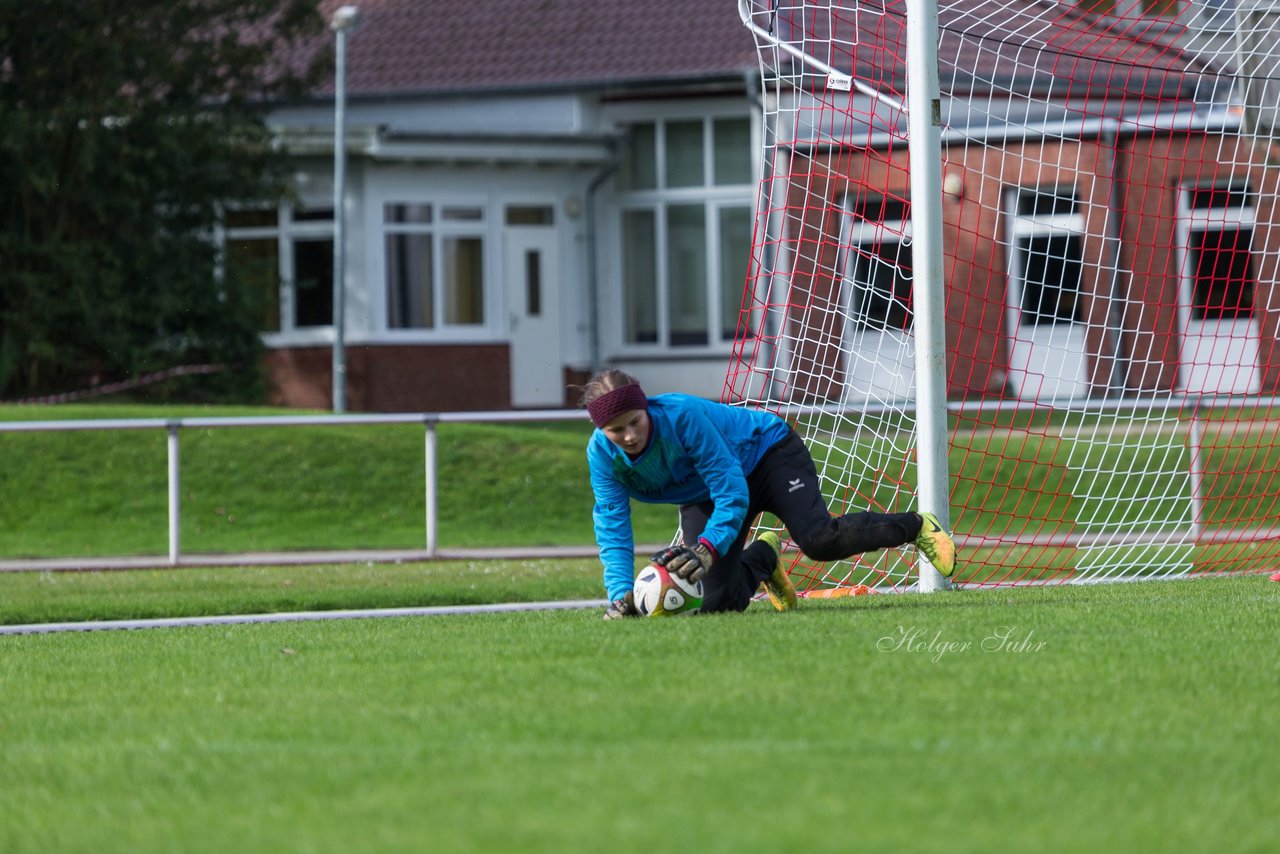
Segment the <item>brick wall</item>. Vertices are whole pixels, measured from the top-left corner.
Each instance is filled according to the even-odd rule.
[[[1255,221],[1253,248],[1255,283],[1254,310],[1259,332],[1258,363],[1262,394],[1273,394],[1280,390],[1280,250],[1280,208],[1277,204],[1278,181],[1275,168],[1266,168],[1268,152],[1250,141],[1195,132],[1137,139],[1132,146],[1131,180],[1126,193],[1126,204],[1142,215],[1126,218],[1124,237],[1135,284],[1129,298],[1142,300],[1143,306],[1159,306],[1158,310],[1141,312],[1143,320],[1126,332],[1135,336],[1139,354],[1150,353],[1157,366],[1131,375],[1129,385],[1146,390],[1168,390],[1176,380],[1181,341],[1176,314],[1179,275],[1175,239],[1178,187],[1183,184],[1210,184],[1249,177],[1254,191]]]
[[[352,411],[383,412],[504,410],[511,408],[509,350],[507,344],[444,344],[420,345],[350,346],[346,348],[348,409]],[[293,407],[325,409],[331,408],[332,352],[328,346],[284,348],[269,351],[266,360],[273,404]]]
[[[1014,144],[1002,147],[971,146],[945,153],[944,174],[959,174],[962,191],[943,200],[949,393],[1003,395],[1008,367],[1008,335],[1005,326],[1006,267],[1003,194],[1011,188],[1058,184],[1076,186],[1085,216],[1082,310],[1086,322],[1088,379],[1094,393],[1108,386],[1114,361],[1113,340],[1102,331],[1110,322],[1114,244],[1109,240],[1108,208],[1113,190],[1121,197],[1119,261],[1128,303],[1142,310],[1126,311],[1121,346],[1131,357],[1125,382],[1129,390],[1170,391],[1178,381],[1179,353],[1176,191],[1183,182],[1210,183],[1250,170],[1258,202],[1254,249],[1258,287],[1255,304],[1261,335],[1259,359],[1264,394],[1280,389],[1280,218],[1276,170],[1263,170],[1266,152],[1250,152],[1246,143],[1195,132],[1128,139],[1114,149],[1095,140]],[[801,338],[792,354],[801,385],[791,391],[797,400],[834,399],[844,383],[838,310],[837,239],[844,196],[852,192],[909,197],[909,164],[906,151],[841,150],[817,157],[794,181],[788,207],[787,238],[793,263],[789,335]]]

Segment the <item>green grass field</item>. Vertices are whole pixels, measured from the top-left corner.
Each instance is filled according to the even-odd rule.
[[[342,427],[189,429],[182,431],[182,549],[184,554],[323,549],[422,549],[425,545],[422,427],[416,424]],[[953,419],[951,521],[961,536],[1017,537],[1038,531],[1085,535],[1130,530],[1179,536],[1192,525],[1187,422],[1162,418],[1141,429],[1117,431],[1114,418],[1027,417],[1015,412],[992,420]],[[144,431],[0,434],[0,558],[165,555],[168,549],[165,436],[159,429]],[[584,454],[587,423],[560,422],[537,424],[444,424],[439,426],[439,547],[443,548],[578,545],[591,544],[591,499]],[[1280,474],[1280,421],[1267,409],[1245,414],[1239,422],[1203,421],[1199,453],[1201,497],[1197,510],[1206,529],[1269,529],[1280,514],[1280,494],[1268,485]],[[1126,554],[1006,544],[972,550],[959,576],[965,582],[1037,578],[1049,580],[1111,560],[1113,573],[1253,571],[1280,564],[1280,544],[1271,539]],[[901,459],[901,437],[879,425],[862,437],[833,433],[825,460],[847,470],[832,482],[832,507],[906,509],[915,475],[911,461],[894,463],[903,471],[877,482],[866,461]],[[122,418],[272,414],[271,410],[102,404],[0,408],[0,419]],[[636,539],[642,543],[666,542],[677,525],[672,507],[634,504]],[[877,570],[899,579],[910,572],[909,563],[889,556]]]
[[[791,615],[756,604],[746,614],[604,624],[597,608],[563,611],[0,637],[0,851],[725,851],[1271,851],[1280,833],[1273,768],[1279,767],[1280,666],[1274,654],[1280,586],[1256,575],[1223,579],[875,596],[808,602]],[[183,433],[184,547],[191,552],[422,545],[422,433],[419,427],[195,430]],[[0,574],[0,624],[600,598],[599,566],[591,559]],[[163,553],[165,528],[163,434],[152,433],[0,435],[0,557]],[[580,424],[523,426],[447,425],[441,428],[441,545],[582,544],[592,537]],[[1004,459],[998,472],[959,442],[955,470],[977,530],[997,520],[1014,484],[1061,476],[1062,450],[1051,442]],[[114,406],[0,411],[0,418],[154,417],[165,410]],[[638,539],[663,541],[675,522],[670,508],[638,508]],[[1221,469],[1244,485],[1260,458]],[[992,566],[1019,563],[1018,555],[972,555]],[[1260,566],[1274,556],[1248,553],[1239,560]]]
[[[421,549],[425,546],[424,431],[418,424],[328,427],[188,429],[181,432],[182,550],[190,554],[311,549]],[[111,555],[164,555],[167,551],[166,436],[162,429],[89,432],[0,433],[0,558]],[[438,428],[439,539],[442,547],[585,545],[593,541],[585,452],[589,431],[586,422],[511,425],[445,424]],[[53,407],[0,406],[0,420],[34,420],[273,414],[269,409],[169,408],[103,404]],[[676,524],[673,508],[638,504],[634,513],[638,542],[667,542]]]
[[[1280,586],[1256,577],[872,597],[812,603],[789,615],[756,605],[741,615],[604,623],[597,610],[0,637],[0,850],[7,851],[724,851],[1271,851],[1280,835],[1274,769],[1280,766],[1280,669],[1275,654]],[[96,590],[88,574],[56,582]]]
[[[601,570],[596,559],[565,560],[457,561],[299,566],[190,568],[93,572],[0,572],[0,625],[136,619],[352,609],[470,605],[491,603],[602,599]]]

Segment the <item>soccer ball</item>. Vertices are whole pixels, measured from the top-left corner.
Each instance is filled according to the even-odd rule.
[[[670,573],[665,568],[655,564],[648,566],[641,571],[634,582],[633,595],[635,606],[642,616],[652,617],[696,613],[700,608],[704,598],[702,581],[690,582]]]

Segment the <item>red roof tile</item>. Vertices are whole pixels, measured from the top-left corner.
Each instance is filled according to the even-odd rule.
[[[742,24],[732,0],[440,0],[323,0],[320,5],[327,21],[339,5],[357,5],[360,11],[360,25],[348,36],[347,85],[351,94],[405,94],[463,90],[514,89],[684,78],[731,76],[757,66],[753,40]],[[333,50],[333,36],[330,32],[306,50]],[[330,81],[317,94],[333,91]]]
[[[741,21],[732,0],[348,0],[320,0],[326,21],[339,5],[358,5],[361,22],[348,38],[347,85],[351,95],[403,95],[492,90],[566,87],[731,77],[758,66],[753,37]],[[943,88],[1010,86],[1017,92],[1071,83],[1073,96],[1180,86],[1184,75],[1198,72],[1197,64],[1167,39],[1144,37],[1050,0],[947,0],[940,5]],[[905,0],[887,0],[879,14],[836,12],[837,41],[829,58],[841,69],[857,64],[857,75],[879,87],[901,91],[905,69]],[[806,9],[802,25],[794,12],[773,18],[766,0],[757,0],[758,23],[794,32],[797,25],[826,36],[825,15]],[[333,34],[327,32],[286,62],[333,49]],[[333,92],[330,79],[314,93],[323,97]],[[811,8],[824,11],[824,1]]]

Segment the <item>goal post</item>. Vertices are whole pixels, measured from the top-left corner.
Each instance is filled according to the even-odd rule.
[[[760,55],[762,168],[747,285],[723,399],[786,414],[810,446],[832,511],[928,509],[949,520],[962,550],[958,586],[1095,582],[1274,570],[1280,561],[1280,137],[1273,94],[1280,75],[1280,3],[1250,0],[1225,17],[1206,1],[1096,0],[1076,5],[1022,0],[737,0]],[[851,590],[933,590],[945,585],[908,547],[821,565],[785,551],[796,586],[812,595],[842,595]]]
[[[934,513],[949,527],[949,513],[945,309],[942,236],[941,113],[937,42],[937,0],[906,0],[907,46],[907,118],[910,166],[910,194],[912,201],[912,301],[914,305],[915,364],[916,388],[917,493],[919,509]],[[922,553],[917,555],[920,592],[931,592],[949,587],[949,581],[937,572]]]

